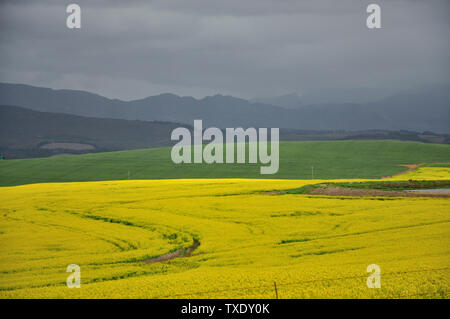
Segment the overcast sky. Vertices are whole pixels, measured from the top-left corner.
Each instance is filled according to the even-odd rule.
[[[0,0],[0,81],[58,88],[83,89],[113,98],[134,99],[166,92],[199,97],[220,93],[247,98],[273,96],[293,92],[299,93],[330,88],[348,88],[357,87],[406,89],[417,86],[449,82],[450,66],[450,1],[392,0],[385,1],[343,0],[176,0],[137,1],[75,0],[82,8],[82,29],[72,31],[66,27],[66,7],[71,1],[42,1]],[[366,6],[374,2],[381,6],[382,29],[370,30],[366,27]]]

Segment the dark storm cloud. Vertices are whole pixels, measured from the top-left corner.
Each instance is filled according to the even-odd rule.
[[[305,1],[253,0],[105,1],[76,1],[82,8],[82,30],[70,30],[65,27],[67,1],[0,1],[0,81],[27,83],[51,87],[85,89],[113,97],[128,99],[166,92],[198,96],[217,93],[231,94],[245,97],[264,96],[340,87],[364,87],[401,89],[433,83],[448,82],[450,44],[448,39],[450,6],[447,1],[419,1],[409,0],[371,1],[321,0]],[[370,30],[365,27],[366,7],[371,2],[380,4],[382,11],[382,30]]]

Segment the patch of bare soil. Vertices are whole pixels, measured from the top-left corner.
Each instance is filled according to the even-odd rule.
[[[266,191],[264,192],[260,192],[254,194],[261,195],[278,195],[287,193],[287,191]]]
[[[407,169],[403,171],[390,176],[383,176],[382,179],[391,178],[395,176],[396,176],[400,175],[405,174],[412,171],[416,169],[420,166],[424,165],[426,163],[421,163],[417,164],[400,164],[396,166],[400,166],[408,168]]]
[[[450,198],[450,194],[434,194],[430,193],[426,194],[422,193],[416,193],[396,191],[371,190],[361,189],[352,189],[337,187],[330,187],[326,188],[314,188],[307,194],[318,195],[343,196],[372,196],[395,197],[441,197]]]
[[[179,249],[173,252],[156,257],[151,259],[145,260],[143,261],[148,264],[152,263],[161,262],[177,258],[185,257],[190,256],[195,249],[200,245],[200,242],[194,239],[192,247]]]

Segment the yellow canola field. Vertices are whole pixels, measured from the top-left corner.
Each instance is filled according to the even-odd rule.
[[[410,179],[417,180],[446,180],[450,179],[450,167],[420,167],[415,170],[404,174],[398,175],[392,178],[394,180],[406,180]]]
[[[426,198],[340,197],[282,194],[275,191],[297,188],[313,181],[299,180],[198,179],[194,180],[153,180],[42,184],[0,188],[0,298],[275,298],[274,281],[280,298],[448,298],[450,273],[450,223],[448,198]],[[148,264],[144,261],[192,244],[195,238],[201,243],[191,256]],[[366,269],[372,263],[381,267],[381,289],[368,289],[366,282],[368,275]],[[68,288],[66,266],[77,263],[81,269],[81,288]],[[431,176],[437,168],[421,168]]]

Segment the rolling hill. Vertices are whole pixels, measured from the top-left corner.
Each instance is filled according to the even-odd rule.
[[[174,164],[170,157],[171,148],[163,148],[78,155],[74,156],[0,161],[0,187],[33,183],[112,180],[135,179],[213,178],[262,178],[285,179],[311,179],[314,166],[314,179],[363,178],[378,178],[403,171],[405,168],[396,165],[419,163],[450,163],[450,145],[391,141],[320,141],[316,142],[280,142],[280,169],[276,175],[259,175],[260,164]]]
[[[126,120],[86,117],[67,114],[34,111],[20,107],[0,105],[0,153],[8,159],[43,157],[72,154],[126,150],[168,146],[174,145],[170,139],[171,133],[174,128],[182,126],[192,129],[189,125],[165,122],[153,121]],[[353,132],[343,131],[310,131],[286,129],[280,129],[280,140],[285,141],[366,139],[389,139],[406,140],[439,143],[450,143],[450,135],[424,134],[406,131],[357,131]]]
[[[125,150],[166,146],[171,145],[170,136],[171,131],[177,127],[188,126],[175,123],[140,121],[132,121],[113,119],[92,118],[58,113],[40,112],[18,107],[0,105],[0,153],[5,154],[7,158],[42,157],[63,153],[77,153]],[[89,148],[71,149],[71,145],[75,146],[79,145],[89,146]],[[62,145],[63,149],[57,146]]]

